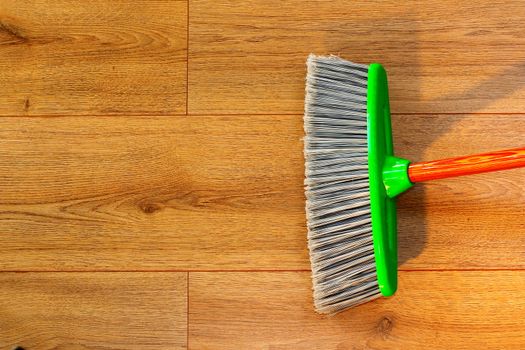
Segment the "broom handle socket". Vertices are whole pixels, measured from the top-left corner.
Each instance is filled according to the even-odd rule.
[[[409,180],[414,183],[431,180],[468,175],[515,168],[525,167],[525,147],[512,149],[479,154],[433,161],[410,163],[408,169]]]

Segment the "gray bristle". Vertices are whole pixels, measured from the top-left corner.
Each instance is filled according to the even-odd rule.
[[[308,228],[308,241],[312,270],[315,309],[320,313],[333,314],[381,296],[378,286],[373,248],[369,194],[367,132],[367,84],[368,66],[347,61],[334,56],[327,57],[310,55],[307,62],[307,76],[304,123],[305,133],[306,208]]]

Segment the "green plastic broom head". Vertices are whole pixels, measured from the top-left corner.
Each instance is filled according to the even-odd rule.
[[[378,284],[381,294],[385,296],[390,296],[394,294],[397,288],[397,226],[395,197],[408,189],[413,185],[408,178],[408,170],[409,160],[393,157],[393,145],[387,79],[385,70],[380,64],[374,63],[369,66],[368,75],[367,98],[367,117],[368,157],[371,215],[374,252],[376,264]]]

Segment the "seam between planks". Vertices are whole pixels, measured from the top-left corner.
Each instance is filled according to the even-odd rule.
[[[311,272],[311,269],[218,269],[220,270],[212,269],[174,269],[152,270],[145,269],[143,270],[137,269],[131,270],[126,270],[0,270],[0,273],[113,273],[117,272],[128,273],[188,273],[210,273],[214,272],[221,273],[273,273],[302,272]],[[437,272],[441,271],[446,272],[466,272],[470,271],[474,272],[507,271],[525,271],[525,267],[518,268],[445,268],[441,269],[437,268],[433,269],[398,269],[399,272]]]
[[[100,114],[95,114],[77,115],[73,114],[61,115],[60,114],[52,115],[0,115],[0,118],[71,118],[94,117],[100,118],[111,117],[184,117],[188,116],[201,117],[225,117],[230,116],[234,117],[269,116],[273,116],[277,117],[282,116],[302,116],[302,113],[270,113],[226,113],[186,114],[159,114],[137,113]],[[395,112],[390,114],[394,116],[397,115],[422,115],[420,116],[429,115],[437,116],[456,115],[525,115],[525,112],[499,112],[495,111],[495,112],[435,112],[416,113],[418,112],[404,113]]]
[[[187,3],[187,30],[186,35],[187,33],[186,50],[187,55],[186,60],[186,117],[189,113],[189,54],[190,32],[190,13],[189,15],[190,7],[190,0],[187,0],[186,5]]]
[[[187,337],[186,342],[186,350],[189,350],[189,346],[190,340],[189,341],[190,331],[190,321],[189,317],[190,309],[190,282],[190,273],[188,270],[187,275],[186,281],[187,286],[186,290],[187,304],[187,310],[186,321],[187,325],[186,334]]]

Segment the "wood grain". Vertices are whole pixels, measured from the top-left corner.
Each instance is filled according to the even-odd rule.
[[[187,1],[156,0],[152,1],[139,0],[103,1],[62,0],[54,1],[0,0],[0,84],[4,92],[0,96],[0,115],[39,115],[184,114],[186,107]]]
[[[295,349],[341,350],[346,349],[474,349],[522,349],[525,345],[525,320],[522,316],[525,312],[525,271],[466,272],[401,272],[398,294],[388,299],[381,299],[350,310],[330,318],[316,314],[312,308],[310,276],[308,272],[270,273],[190,273],[189,336],[191,349]]]
[[[193,114],[214,113],[303,113],[305,62],[308,53],[335,54],[360,63],[382,62],[389,73],[392,111],[397,113],[476,112],[525,112],[525,29],[522,24],[525,17],[525,8],[522,1],[484,1],[448,0],[438,2],[400,1],[312,1],[190,0],[189,92],[189,112]]]
[[[302,122],[300,117],[203,117],[199,123],[188,117],[127,117],[23,118],[0,119],[0,179],[0,265],[3,270],[80,270],[176,269],[275,268],[306,267],[307,258],[305,232],[303,182]]]
[[[514,267],[524,267],[525,247],[525,191],[525,168],[492,173],[434,181],[417,185],[398,199],[398,212],[399,258],[403,269],[424,269],[471,268],[482,269]],[[481,115],[458,115],[453,117],[449,116],[393,116],[393,124],[395,151],[398,156],[415,161],[439,159],[514,147],[522,144],[525,131],[525,120],[523,115],[509,116]],[[515,244],[522,246],[512,253]]]
[[[0,269],[9,271],[56,270],[140,270],[309,269],[305,229],[303,182],[302,116],[214,116],[194,118],[180,117],[142,117],[0,118],[0,246]],[[523,168],[504,172],[438,181],[414,188],[399,200],[399,240],[401,269],[458,268],[524,268],[525,264]],[[513,147],[521,141],[525,126],[522,115],[472,115],[418,116],[394,116],[395,141],[398,155],[413,160],[432,159]],[[489,133],[498,119],[498,131]]]
[[[522,146],[525,126],[525,7],[521,1],[388,1],[166,0],[54,0],[0,0],[0,305],[0,350],[221,349],[505,349],[525,349],[525,169],[419,184],[398,199],[400,282],[397,296],[372,302],[329,319],[313,313],[304,211],[302,121],[306,56],[310,53],[336,54],[358,62],[382,62],[389,74],[396,154],[414,161],[432,160]]]
[[[0,348],[9,350],[17,348],[47,350],[71,349],[75,350],[102,349],[186,349],[187,273],[0,273]]]

